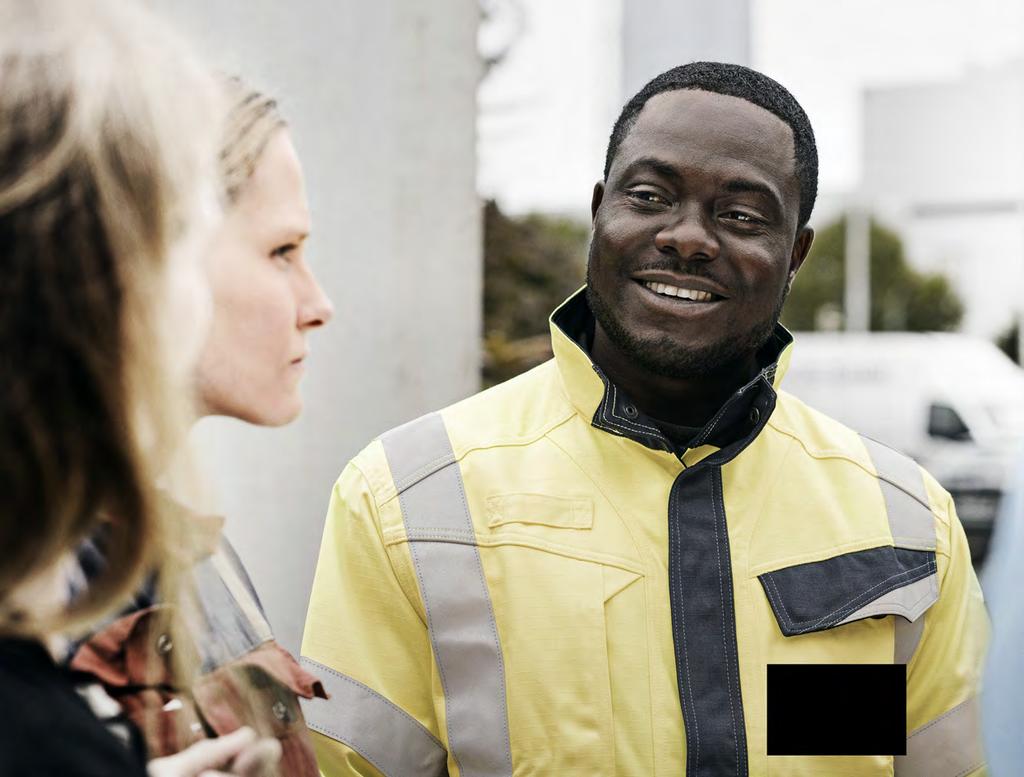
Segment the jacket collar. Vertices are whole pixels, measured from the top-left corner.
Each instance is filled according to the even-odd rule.
[[[584,286],[553,311],[549,320],[554,357],[570,401],[585,418],[591,418],[592,426],[603,431],[630,439],[650,449],[681,455],[663,433],[630,399],[623,390],[610,381],[585,349],[593,328],[593,317],[586,299]],[[783,326],[777,325],[771,338],[762,351],[763,368],[756,376],[732,395],[692,441],[691,446],[712,445],[720,449],[714,458],[723,463],[737,454],[758,435],[775,407],[778,387],[789,365],[793,337]]]

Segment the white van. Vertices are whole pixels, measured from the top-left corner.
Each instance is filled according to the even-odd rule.
[[[908,454],[931,472],[953,495],[976,561],[983,559],[1000,497],[1024,441],[1024,372],[988,340],[958,334],[924,333],[796,333],[791,365],[782,387],[803,401],[864,434]]]

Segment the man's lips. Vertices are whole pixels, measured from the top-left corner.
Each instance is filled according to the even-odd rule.
[[[632,275],[632,279],[653,293],[679,300],[701,303],[717,302],[729,298],[729,293],[721,285],[707,278],[695,276],[687,276],[664,271],[643,271]]]
[[[639,283],[669,286],[675,289],[703,292],[717,298],[726,298],[730,296],[727,290],[720,284],[715,281],[703,276],[689,275],[662,270],[657,271],[647,270],[635,273],[630,277]]]

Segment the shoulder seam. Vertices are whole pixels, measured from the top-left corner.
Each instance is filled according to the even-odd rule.
[[[541,427],[535,432],[527,436],[494,441],[489,443],[470,446],[455,456],[455,461],[461,461],[468,454],[476,451],[507,447],[524,447],[534,443],[546,437],[555,429],[569,421],[579,413],[572,406],[564,416],[557,417]]]
[[[819,460],[828,459],[839,459],[844,460],[854,465],[875,479],[886,482],[905,493],[931,512],[935,516],[948,526],[949,522],[948,508],[940,512],[929,502],[923,502],[902,484],[888,477],[870,470],[861,462],[851,456],[848,452],[839,450],[824,450],[812,451],[796,433],[775,424],[769,419],[768,425],[777,432],[786,436],[797,442],[807,455]],[[885,447],[889,448],[899,455],[908,458],[905,454],[886,445]],[[922,478],[925,472],[915,460],[914,465],[922,472]],[[850,430],[851,432],[860,436],[856,431]]]
[[[377,495],[368,476],[363,469],[356,463],[356,459],[354,458],[349,461],[349,465],[356,471],[366,484],[373,500],[375,509],[379,511],[380,505],[377,499]]]
[[[389,545],[384,541],[383,528],[380,521],[381,505],[374,488],[363,470],[354,460],[349,462],[366,484],[373,501],[374,514],[372,518],[373,526],[393,577],[412,609],[426,626],[424,617],[417,605],[420,593],[417,589],[415,598],[407,586],[407,581],[396,567],[396,561],[393,557]],[[403,515],[403,530],[405,528]]]
[[[859,461],[846,452],[838,450],[826,450],[812,451],[799,436],[794,433],[773,424],[769,420],[769,425],[778,432],[789,437],[797,442],[810,457],[817,459],[840,459],[850,462],[872,477],[886,482],[899,489],[931,511],[935,512],[930,503],[925,504],[915,495],[906,489],[904,485],[880,473],[872,472]],[[885,446],[897,454],[909,459],[920,470],[920,465],[905,454],[889,446]]]
[[[430,460],[400,482],[393,482],[395,493],[382,501],[385,503],[390,501],[412,486],[447,466],[453,463],[462,461],[469,454],[478,451],[506,447],[525,447],[547,437],[550,432],[572,419],[578,413],[571,407],[564,417],[557,417],[528,436],[494,441],[488,443],[469,446],[458,453],[453,452]],[[379,509],[381,503],[377,501],[377,494],[373,495]],[[434,411],[439,415],[443,418],[443,411]]]
[[[374,508],[373,525],[383,548],[384,543],[382,527],[380,524],[380,504],[375,490],[369,478],[361,467],[353,459],[348,463],[359,475],[363,480],[372,499]]]
[[[855,465],[874,477],[875,473],[870,472],[861,462],[854,458],[849,452],[837,449],[823,450],[811,450],[800,436],[788,429],[782,428],[769,419],[767,425],[777,432],[791,438],[798,443],[803,450],[811,457],[817,459],[843,459]]]

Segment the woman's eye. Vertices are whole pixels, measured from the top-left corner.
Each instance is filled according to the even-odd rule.
[[[297,247],[295,244],[285,244],[274,249],[271,253],[271,258],[280,258],[286,261],[290,261],[292,253]]]

